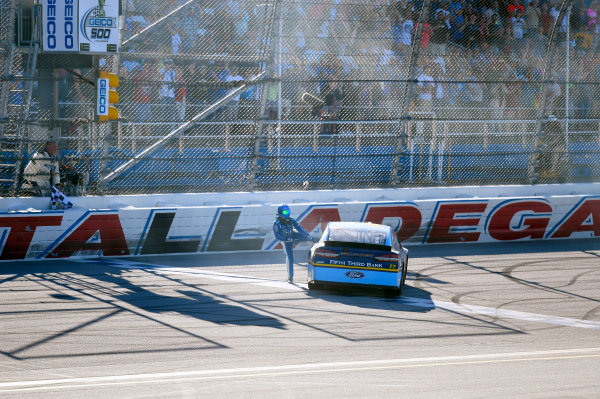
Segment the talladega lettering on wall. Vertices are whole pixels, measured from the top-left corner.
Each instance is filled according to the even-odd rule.
[[[230,251],[267,250],[282,248],[272,233],[272,225],[276,212],[276,205],[237,206],[102,210],[79,210],[0,213],[0,260],[64,258],[82,256],[112,256]],[[391,225],[400,241],[409,244],[459,243],[466,242],[496,242],[522,240],[600,237],[600,196],[563,196],[543,198],[505,198],[448,200],[426,200],[410,202],[358,202],[329,204],[291,205],[292,213],[301,225],[314,236],[319,237],[329,221],[362,221]]]

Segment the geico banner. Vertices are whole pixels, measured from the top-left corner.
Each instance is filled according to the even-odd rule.
[[[51,52],[69,52],[78,51],[78,0],[43,0],[42,4],[43,40],[42,47],[44,51]]]
[[[43,50],[47,52],[115,53],[118,51],[119,34],[118,29],[118,19],[119,5],[118,0],[43,0],[42,22],[43,26]]]
[[[97,115],[108,115],[109,101],[109,79],[105,78],[98,78],[96,87],[97,89]]]
[[[78,256],[114,256],[229,251],[273,250],[282,248],[273,236],[272,227],[277,207],[272,205],[101,210],[72,209],[61,211],[0,213],[0,260],[66,258]],[[464,243],[471,242],[504,242],[509,241],[600,237],[600,196],[562,196],[564,197],[502,198],[454,200],[423,200],[411,202],[362,202],[291,205],[292,214],[307,231],[317,238],[330,221],[362,221],[391,225],[402,242],[408,244]],[[300,243],[299,247],[308,247],[309,243]]]
[[[118,0],[79,0],[79,49],[81,52],[104,53],[117,52],[119,39],[118,23],[119,19],[119,5]]]

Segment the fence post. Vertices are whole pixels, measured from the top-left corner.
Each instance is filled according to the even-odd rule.
[[[489,135],[489,124],[484,122],[484,135],[483,146],[486,151],[488,149]]]
[[[117,123],[117,148],[121,149],[122,145],[122,123],[123,122],[119,121]]]
[[[137,131],[137,127],[135,123],[132,123],[131,130],[131,146],[132,154],[135,154],[136,152],[136,147]]]
[[[230,150],[230,134],[231,126],[230,124],[226,124],[225,127],[225,150],[228,151]]]
[[[356,150],[359,151],[360,151],[361,147],[361,137],[360,139],[361,131],[361,125],[357,123],[355,126],[356,138],[356,144],[355,142]]]

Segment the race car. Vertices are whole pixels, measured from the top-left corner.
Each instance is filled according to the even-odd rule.
[[[391,227],[379,224],[355,222],[329,222],[320,239],[310,250],[308,256],[308,286],[311,290],[326,285],[357,285],[382,288],[395,295],[400,294],[406,278],[408,258],[408,251],[398,241]]]

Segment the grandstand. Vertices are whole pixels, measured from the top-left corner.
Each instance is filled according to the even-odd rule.
[[[4,0],[1,5],[0,66],[3,72],[0,90],[1,180],[4,196],[18,195],[23,165],[50,133],[59,140],[62,160],[86,177],[88,194],[108,194],[466,185],[600,181],[600,116],[598,112],[600,69],[598,3],[588,1],[392,0],[263,1],[166,0],[161,2],[122,0],[120,53],[99,57],[98,66],[49,70],[38,61],[36,18],[24,25],[22,0]],[[94,83],[98,68],[117,73],[121,79],[118,121],[98,125],[94,119]],[[41,108],[42,82],[50,76],[57,92],[56,108]],[[17,33],[30,28],[33,40],[24,46]]]

